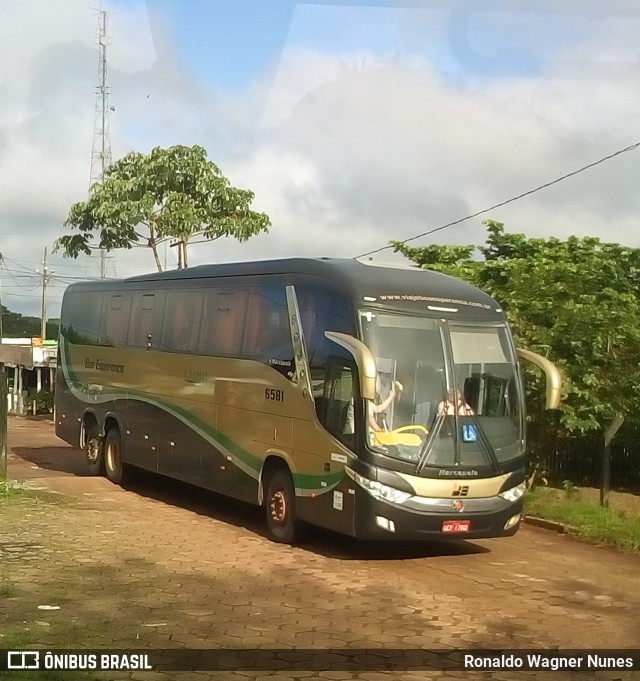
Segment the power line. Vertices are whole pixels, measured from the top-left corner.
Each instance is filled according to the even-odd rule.
[[[15,293],[7,292],[3,287],[3,295],[6,297],[13,297],[35,299],[40,300],[40,292],[35,292],[31,294],[27,293],[22,294],[20,293]],[[63,296],[61,295],[57,296],[48,296],[48,299],[57,300],[62,300]]]
[[[58,267],[82,269],[87,267],[87,263],[83,264],[69,263],[62,259],[54,261],[54,266]],[[18,262],[5,257],[6,261],[11,263],[16,266],[21,267],[28,271],[32,271],[25,267],[24,264],[30,264],[37,265],[41,264],[41,261],[27,260],[22,260]],[[140,270],[140,266],[132,265],[121,265],[120,269]],[[99,250],[99,247],[89,247],[95,250]],[[89,258],[93,256],[85,256]]]
[[[4,255],[2,264],[6,267],[6,263],[8,262],[12,264],[16,267],[20,268],[24,271],[32,274],[32,270],[27,267],[26,267],[21,263],[5,256]]]
[[[19,283],[15,278],[13,272],[6,267],[2,268],[7,272],[14,285],[21,289],[25,290],[30,291],[36,290],[38,287],[37,283],[33,288],[28,288]],[[32,277],[36,277],[38,275],[33,274]],[[20,276],[26,276],[25,274]]]
[[[636,149],[640,146],[640,141],[617,151],[558,178],[511,198],[479,211],[425,232],[398,242],[401,244],[405,244],[409,242],[432,234],[486,213],[540,191],[578,174],[614,158],[615,157]],[[357,256],[359,258],[374,254],[395,246],[387,245],[386,246],[375,249]]]
[[[70,281],[96,281],[101,280],[101,277],[96,277],[67,275],[61,274],[63,275],[57,275],[53,277],[63,284],[67,283]]]

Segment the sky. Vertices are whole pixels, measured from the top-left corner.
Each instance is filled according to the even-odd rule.
[[[255,192],[254,208],[271,216],[271,231],[240,244],[230,239],[191,245],[190,265],[294,256],[354,257],[428,231],[514,197],[640,141],[640,5],[633,0],[604,3],[585,0],[332,0],[101,0],[0,0],[0,276],[2,305],[23,314],[40,316],[45,247],[47,251],[47,317],[57,316],[64,287],[75,280],[101,276],[99,256],[67,259],[52,251],[55,239],[69,230],[63,226],[72,203],[86,199],[90,181],[98,66],[98,7],[107,12],[110,138],[113,160],[131,151],[146,153],[156,146],[200,144],[234,185]],[[411,243],[483,244],[487,234],[482,219],[500,220],[507,230],[533,237],[595,236],[634,247],[640,246],[639,150],[630,151],[549,188]],[[141,247],[107,254],[107,276],[123,277],[155,270],[151,249]],[[176,267],[174,248],[160,251],[166,268]],[[377,260],[399,260],[389,248],[374,254]]]

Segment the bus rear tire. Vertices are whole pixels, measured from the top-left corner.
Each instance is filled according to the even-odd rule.
[[[296,514],[296,502],[295,491],[291,475],[288,471],[280,468],[269,477],[265,502],[266,520],[269,537],[274,541],[278,543],[294,544],[301,536],[301,523]]]
[[[92,425],[86,431],[84,451],[87,463],[88,474],[94,476],[99,476],[104,474],[104,444],[103,439],[100,435],[97,425]]]
[[[126,479],[127,468],[122,459],[122,443],[120,434],[118,428],[111,428],[106,435],[104,443],[104,462],[106,477],[115,484],[122,484]]]

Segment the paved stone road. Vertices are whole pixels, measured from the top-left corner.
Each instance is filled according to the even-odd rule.
[[[144,648],[309,648],[527,648],[638,648],[640,641],[640,557],[584,544],[546,530],[525,527],[513,538],[449,545],[361,544],[323,532],[314,532],[303,545],[293,548],[271,543],[265,536],[259,510],[155,476],[145,476],[124,490],[102,478],[85,477],[81,455],[57,440],[49,423],[10,418],[9,477],[54,492],[53,501],[28,497],[3,505],[0,520],[0,634],[9,640],[55,647],[62,642],[85,647]],[[274,672],[164,673],[111,673],[110,679],[268,678],[272,681],[297,678],[358,679],[523,678],[537,673],[390,672],[300,671]],[[599,672],[594,678],[633,678],[629,672]],[[38,610],[44,604],[61,606],[59,610]],[[559,672],[553,678],[579,678]]]

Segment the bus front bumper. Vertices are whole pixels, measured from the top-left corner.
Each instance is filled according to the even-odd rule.
[[[420,539],[454,539],[459,540],[501,537],[514,535],[519,528],[523,511],[523,499],[511,503],[499,497],[481,500],[469,499],[448,499],[435,510],[420,510],[397,504],[392,504],[374,498],[364,490],[356,489],[356,506],[359,510],[356,522],[356,537],[365,539],[397,540]]]

